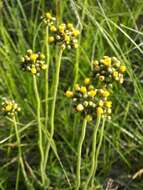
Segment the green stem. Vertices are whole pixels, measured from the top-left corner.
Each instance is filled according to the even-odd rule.
[[[86,132],[86,128],[87,122],[86,117],[83,122],[82,129],[81,128],[81,133],[78,146],[77,154],[78,158],[77,156],[77,163],[76,174],[76,178],[77,182],[76,180],[76,186],[75,190],[79,190],[81,182],[81,176],[80,172],[81,164],[81,157],[82,147]]]
[[[38,90],[37,80],[35,75],[33,75],[33,79],[34,89],[35,95],[37,102],[37,114],[38,128],[38,132],[39,136],[38,140],[38,144],[41,158],[40,163],[40,170],[42,182],[43,186],[45,183],[45,177],[46,177],[44,169],[44,157],[43,144],[42,133],[41,118],[41,105],[40,98]]]
[[[52,139],[54,134],[54,126],[55,114],[55,110],[57,95],[58,88],[59,82],[60,69],[62,54],[63,54],[63,50],[61,48],[59,55],[56,66],[56,71],[54,84],[53,95],[53,100],[52,104],[51,113],[50,123],[51,127],[50,132],[50,136],[48,145],[46,149],[45,158],[44,168],[46,168],[46,165],[48,160],[49,152],[51,144]]]
[[[77,48],[76,53],[76,59],[74,69],[74,74],[75,78],[74,76],[73,88],[74,87],[78,80],[79,74],[79,62],[81,51],[80,46],[82,38],[81,32],[82,34],[82,27],[80,30],[79,41],[78,39],[79,48]],[[87,6],[87,0],[85,0],[83,6],[82,13],[81,22],[83,22],[85,17],[85,9]]]
[[[45,126],[47,129],[48,119],[48,94],[49,84],[48,79],[49,65],[49,58],[50,60],[49,55],[50,55],[49,52],[49,42],[48,44],[49,29],[47,25],[46,30],[46,40],[45,38],[46,46],[46,60],[47,68],[45,74]]]
[[[96,144],[97,142],[97,133],[98,131],[101,118],[102,117],[97,117],[97,119],[93,134],[92,146],[91,161],[91,168],[89,174],[87,178],[87,180],[85,184],[85,188],[83,189],[87,190],[88,188],[89,183],[93,175],[96,162],[95,159]]]
[[[95,176],[98,164],[99,153],[100,153],[102,143],[104,134],[105,120],[104,118],[103,121],[100,133],[100,137],[99,142],[96,153],[95,158],[95,164],[93,173],[92,182],[91,183],[93,187],[94,181],[94,176]]]
[[[15,116],[13,116],[13,119],[15,131],[17,141],[18,149],[18,155],[19,153],[18,157],[19,161],[22,171],[23,175],[25,179],[25,181],[27,185],[28,189],[31,189],[31,186],[28,179],[25,169],[23,160],[22,155],[21,147],[21,143],[19,134],[16,120]]]
[[[17,172],[16,181],[15,190],[18,190],[19,188],[19,183],[20,171],[20,164],[18,162],[18,168]]]

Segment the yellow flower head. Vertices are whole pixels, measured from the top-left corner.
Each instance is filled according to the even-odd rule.
[[[90,118],[94,119],[98,116],[97,115],[102,115],[102,117],[108,117],[110,114],[111,104],[112,104],[108,99],[109,94],[110,96],[109,90],[108,92],[106,88],[101,89],[97,89],[92,85],[81,86],[78,84],[77,83],[73,91],[71,91],[67,90],[65,94],[67,97],[71,97],[72,99],[72,104],[76,111],[81,112],[81,114],[85,119],[88,115],[90,121]],[[105,104],[106,102],[106,106]],[[96,111],[96,114],[95,113]]]
[[[6,98],[4,98],[4,102],[3,100],[1,110],[5,115],[9,115],[13,116],[14,115],[22,109],[18,106],[18,105],[14,100],[10,100]]]
[[[121,62],[115,57],[104,56],[102,60],[101,58],[98,62],[97,60],[93,61],[93,77],[92,81],[94,82],[94,81],[98,83],[98,81],[102,82],[103,85],[108,89],[112,88],[113,84],[113,82],[118,81],[118,83],[122,84],[124,80],[124,78],[123,74],[126,70],[126,69],[125,65],[121,64]]]
[[[49,12],[46,12],[41,18],[43,22],[44,23],[49,26],[53,25],[56,20],[56,18],[52,16],[53,15]]]
[[[47,68],[47,64],[45,64],[45,55],[43,53],[37,52],[39,53],[35,53],[31,50],[28,50],[26,55],[23,58],[22,65],[22,69],[25,71],[31,72],[33,75],[38,74],[39,74],[41,70],[45,70]]]
[[[79,31],[73,27],[73,24],[69,23],[65,24],[67,23],[63,23],[61,24],[56,27],[54,26],[56,25],[51,25],[50,29],[50,33],[51,32],[53,37],[55,37],[50,40],[51,44],[52,42],[56,42],[54,43],[57,44],[64,50],[65,48],[70,49],[74,48],[78,48],[78,43],[77,36],[79,35]]]

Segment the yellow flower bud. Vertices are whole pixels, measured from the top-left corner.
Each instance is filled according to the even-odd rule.
[[[28,49],[27,52],[28,55],[30,55],[34,52],[30,49]]]
[[[47,64],[42,64],[41,68],[44,70],[47,69]]]
[[[7,112],[11,111],[13,107],[13,106],[10,102],[7,106],[6,104],[5,111]]]
[[[70,42],[70,36],[66,35],[65,34],[64,38],[67,43]]]
[[[46,18],[50,20],[52,19],[52,16],[48,11],[45,15]]]
[[[89,103],[87,102],[89,101],[84,101],[83,104],[86,108],[87,107]]]
[[[102,96],[103,94],[104,97],[108,97],[110,94],[110,92],[106,90],[103,90]]]
[[[31,73],[34,74],[38,73],[37,72],[36,68],[34,67],[31,68]]]
[[[89,122],[93,121],[92,120],[92,116],[88,114],[87,116],[86,114],[86,120]]]
[[[110,108],[108,108],[107,113],[110,114],[112,113],[112,109]]]
[[[30,56],[30,60],[34,62],[37,60],[38,56],[38,54],[34,53],[33,52]]]
[[[78,37],[80,33],[79,30],[75,29],[74,29],[72,33],[74,37]]]
[[[87,91],[86,87],[82,86],[80,89],[80,93],[81,91],[84,95]]]
[[[114,78],[117,78],[119,75],[120,74],[116,71],[115,70],[112,74]]]
[[[66,96],[70,98],[73,97],[74,93],[72,91],[68,90],[67,90],[65,94]]]
[[[65,44],[62,44],[61,47],[63,50],[67,47],[66,46]]]
[[[103,109],[101,107],[97,107],[97,111],[96,109],[97,113],[97,115],[100,116],[103,114]]]
[[[73,24],[72,23],[68,23],[67,26],[70,30],[71,29],[73,28]]]
[[[105,104],[106,107],[111,108],[112,106],[112,102],[110,101],[106,101]]]
[[[106,66],[110,66],[111,64],[112,59],[110,57],[106,56],[103,57],[105,58],[100,61]]]
[[[85,78],[84,83],[86,84],[84,85],[89,85],[91,83],[91,79],[89,78]]]
[[[101,99],[99,102],[99,106],[101,107],[105,104],[104,103]]]
[[[80,91],[80,87],[79,84],[75,84],[75,89],[76,91]]]
[[[78,43],[74,43],[73,46],[76,50],[79,46]]]
[[[76,109],[78,112],[82,112],[84,110],[84,106],[82,104],[78,104],[76,108]]]
[[[52,36],[50,36],[48,40],[49,43],[53,43],[55,40],[56,39]]]
[[[63,22],[63,24],[59,25],[59,27],[58,27],[60,32],[63,33],[64,33],[65,28],[66,30],[66,26]]]
[[[57,30],[57,29],[53,24],[50,28],[51,33],[52,32],[56,32]]]
[[[126,66],[125,65],[121,65],[119,69],[121,73],[124,73],[126,70]]]
[[[45,55],[42,53],[40,53],[40,59],[43,60],[45,59]]]
[[[88,94],[90,97],[94,97],[96,95],[96,91],[94,90],[90,90],[88,93]]]

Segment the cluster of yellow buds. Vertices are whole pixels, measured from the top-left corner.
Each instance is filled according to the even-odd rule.
[[[24,71],[28,71],[35,75],[40,73],[41,70],[43,70],[47,69],[47,64],[45,62],[45,55],[43,53],[37,52],[39,53],[35,53],[30,49],[29,49],[24,57],[23,56],[22,63],[22,68]]]
[[[74,89],[73,91],[67,90],[65,93],[66,96],[70,98],[72,98],[73,105],[75,109],[75,111],[80,112],[81,112],[83,116],[88,118],[89,122],[90,121],[100,115],[102,117],[106,117],[109,119],[111,118],[112,106],[112,102],[108,99],[110,95],[110,92],[105,88],[100,89],[96,89],[93,85],[89,84],[91,85],[80,86],[79,84],[76,84]]]
[[[11,99],[4,98],[2,103],[2,107],[1,110],[5,115],[9,115],[13,116],[14,115],[18,112],[22,110],[21,109],[18,105],[14,100],[9,100]]]
[[[52,16],[53,15],[49,12],[46,12],[41,18],[44,24],[45,22],[46,25],[50,25],[49,26],[54,24],[56,20],[56,18]]]
[[[49,43],[53,43],[57,44],[56,43],[60,45],[62,49],[68,48],[69,49],[74,48],[78,48],[78,39],[77,39],[79,35],[80,31],[75,28],[74,27],[72,23],[63,23],[57,26],[55,25],[54,24],[50,26],[50,30],[51,34],[49,37]]]
[[[103,84],[107,87],[112,87],[113,80],[114,81],[118,81],[121,85],[124,81],[124,74],[126,70],[126,66],[123,64],[115,57],[104,56],[102,60],[101,58],[98,62],[97,60],[93,61],[93,68],[94,66],[93,74],[93,78],[99,80],[97,81],[103,82]]]

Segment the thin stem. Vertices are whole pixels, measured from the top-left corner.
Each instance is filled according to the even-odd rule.
[[[18,149],[18,155],[19,153],[18,157],[19,161],[22,171],[23,175],[25,179],[25,181],[27,185],[28,189],[32,189],[32,187],[30,183],[29,182],[25,169],[23,160],[22,155],[21,147],[21,143],[19,134],[16,120],[15,116],[13,116],[13,119],[15,131],[17,141]]]
[[[78,43],[79,44],[79,48],[77,48],[76,53],[76,59],[74,69],[74,74],[75,78],[74,76],[73,88],[74,87],[78,80],[79,74],[79,62],[81,51],[80,46],[82,38],[82,34],[81,36],[82,31],[82,27],[81,26],[80,33]],[[85,0],[83,4],[82,15],[81,20],[83,23],[85,16],[85,9],[87,6],[87,0]]]
[[[40,98],[38,90],[37,80],[35,75],[33,75],[33,79],[34,89],[35,95],[37,102],[37,114],[38,128],[38,132],[39,136],[38,140],[38,144],[41,158],[40,163],[40,169],[43,186],[45,183],[45,177],[46,177],[44,169],[44,157],[43,144],[42,133],[41,118],[41,105]]]
[[[87,178],[87,180],[85,184],[85,188],[83,189],[87,190],[88,188],[89,183],[93,175],[96,163],[95,158],[96,145],[97,141],[97,133],[99,128],[101,117],[97,117],[97,119],[93,134],[92,146],[91,161],[91,168],[89,174]]]
[[[88,120],[84,119],[81,131],[81,133],[78,146],[77,154],[78,158],[77,156],[77,161],[76,176],[76,181],[77,179],[76,184],[76,188],[74,189],[79,190],[81,182],[81,176],[80,172],[81,164],[81,155],[83,142],[85,138],[86,131],[87,121]]]
[[[63,52],[62,48],[59,53],[59,55],[56,66],[56,71],[54,84],[53,95],[53,99],[51,111],[50,126],[51,124],[50,135],[49,142],[46,150],[45,157],[45,163],[44,168],[46,168],[46,165],[48,160],[49,152],[51,144],[52,139],[54,134],[54,127],[55,113],[55,109],[57,96],[59,81],[60,70],[61,60]]]
[[[104,134],[105,120],[104,118],[103,121],[100,133],[100,137],[99,142],[96,153],[95,158],[95,164],[93,174],[92,181],[91,185],[92,184],[93,187],[94,180],[94,176],[95,176],[98,164],[99,153],[100,153],[102,143]]]
[[[19,188],[19,183],[20,171],[20,164],[18,162],[18,168],[17,172],[16,181],[15,190],[18,190]]]
[[[49,50],[49,42],[48,44],[49,29],[47,25],[46,30],[46,40],[45,38],[46,45],[45,43],[46,49],[46,60],[47,68],[45,74],[45,127],[47,127],[48,121],[48,94],[49,84],[48,79],[49,65],[49,58],[50,60],[49,55],[50,57]]]

